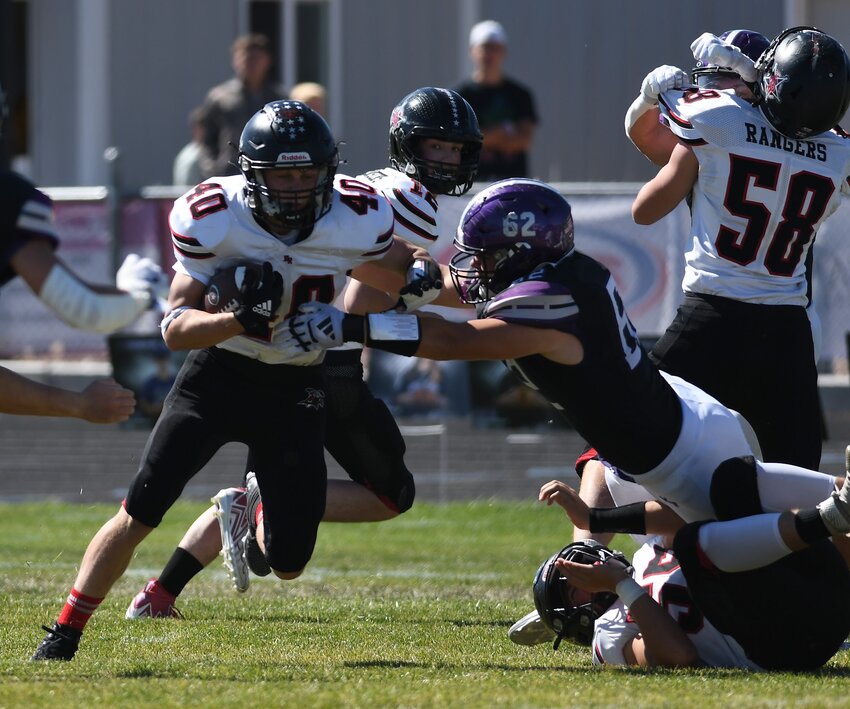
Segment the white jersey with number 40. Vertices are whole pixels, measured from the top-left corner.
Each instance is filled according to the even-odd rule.
[[[244,177],[240,176],[210,178],[176,200],[169,219],[176,259],[175,270],[206,284],[217,271],[240,261],[269,262],[283,277],[284,289],[276,323],[267,341],[242,335],[225,340],[217,346],[268,363],[307,365],[320,361],[324,354],[313,352],[295,357],[286,357],[276,346],[282,335],[282,322],[302,304],[311,301],[331,303],[345,284],[348,271],[365,262],[381,258],[393,245],[393,215],[389,202],[372,186],[364,181],[338,174],[334,182],[331,210],[299,239],[289,244],[268,232],[258,224],[246,201]]]
[[[807,279],[806,258],[820,224],[839,206],[841,192],[850,192],[850,140],[838,131],[828,131],[805,141],[787,138],[774,129],[757,108],[736,96],[732,90],[705,90],[666,91],[660,98],[662,117],[673,133],[692,149],[699,162],[699,176],[692,195],[692,247],[686,255],[684,291],[716,295],[754,303],[807,305]]]

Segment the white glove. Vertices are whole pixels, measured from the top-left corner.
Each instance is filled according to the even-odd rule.
[[[300,352],[312,352],[336,347],[343,344],[343,321],[345,314],[331,305],[317,302],[311,302],[300,306],[296,314],[287,320],[288,331],[282,344],[285,349],[292,349],[292,345],[296,345]]]
[[[703,66],[715,66],[733,71],[739,75],[745,82],[754,82],[757,77],[754,62],[747,56],[742,53],[738,47],[726,43],[711,33],[704,33],[691,44],[691,49],[696,60]]]
[[[163,270],[151,258],[143,257],[131,252],[125,259],[116,275],[116,287],[121,290],[130,293],[146,292],[150,294],[152,302],[157,302],[161,305],[167,302],[170,284]]]
[[[690,84],[690,79],[686,73],[677,67],[668,65],[662,65],[651,71],[644,79],[641,86],[641,93],[646,103],[655,106],[658,102],[658,96],[665,91],[680,88]]]
[[[419,308],[430,303],[439,296],[442,285],[442,273],[438,264],[430,259],[419,258],[414,260],[408,268],[406,283],[399,291],[400,297],[395,309],[404,312],[408,312]]]

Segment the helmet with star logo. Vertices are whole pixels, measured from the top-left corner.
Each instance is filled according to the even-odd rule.
[[[267,104],[248,121],[241,134],[237,159],[238,167],[245,178],[248,205],[260,223],[275,234],[309,228],[331,209],[333,183],[339,160],[337,147],[329,126],[318,113],[302,102],[289,100],[279,100]],[[307,187],[300,183],[289,190],[271,184],[271,171],[284,170],[316,171],[315,183]]]
[[[782,134],[790,138],[805,139],[832,129],[843,117],[850,103],[850,59],[841,44],[830,36],[813,27],[802,26],[788,29],[775,38],[756,63],[757,77],[754,87],[756,103],[769,123]]]
[[[470,189],[477,171],[479,157],[483,139],[474,110],[458,93],[444,88],[424,87],[411,92],[396,105],[391,114],[389,133],[389,156],[392,167],[419,181],[429,190],[437,194],[461,195]],[[424,143],[428,138],[460,144],[461,152],[459,163],[427,159],[423,153]]]

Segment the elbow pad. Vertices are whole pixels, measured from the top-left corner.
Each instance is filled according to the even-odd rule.
[[[96,293],[58,264],[54,264],[39,293],[39,298],[65,322],[78,329],[103,333],[110,333],[127,325],[137,318],[151,303],[151,297],[149,293],[141,291],[130,293],[108,294]]]
[[[642,92],[633,102],[627,111],[624,122],[624,126],[627,137],[631,140],[631,132],[634,125],[643,114],[657,106],[657,101],[654,105],[647,100]]]

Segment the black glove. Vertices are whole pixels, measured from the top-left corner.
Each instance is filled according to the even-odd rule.
[[[266,261],[263,265],[262,277],[258,280],[256,271],[252,269],[247,269],[240,292],[242,305],[234,313],[237,320],[243,327],[247,335],[264,339],[268,338],[271,325],[281,302],[283,291],[283,280],[281,274],[274,271],[270,262]]]
[[[406,282],[399,292],[400,298],[396,307],[402,311],[411,311],[419,308],[431,302],[438,297],[442,284],[442,272],[438,263],[431,259],[419,258],[413,261],[408,268]]]

